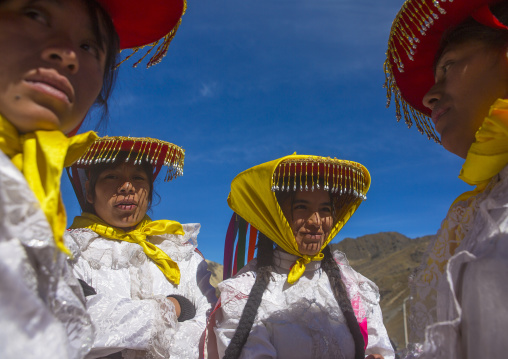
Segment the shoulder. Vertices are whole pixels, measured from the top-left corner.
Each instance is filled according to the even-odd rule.
[[[65,242],[73,252],[75,251],[86,251],[90,244],[94,239],[100,238],[100,235],[91,230],[87,228],[76,228],[72,229],[67,229],[64,234],[64,238]],[[74,249],[70,247],[76,247]]]
[[[491,206],[495,208],[505,208],[508,201],[508,165],[507,165],[499,172],[497,180],[493,187],[491,192],[488,197],[490,200],[488,206]]]
[[[341,271],[341,276],[353,306],[358,305],[364,309],[361,310],[365,313],[360,313],[360,316],[367,315],[370,310],[373,306],[378,305],[380,299],[379,290],[376,284],[372,281],[353,269],[349,264],[345,254],[339,251],[334,251],[333,256]]]
[[[171,245],[176,246],[181,245],[192,246],[193,250],[197,247],[197,237],[200,231],[201,224],[197,223],[188,223],[186,224],[182,224],[182,226],[184,233],[183,235],[171,234],[164,234],[156,236],[153,236],[153,238],[159,238],[163,241],[159,243],[163,246],[166,245]]]
[[[184,235],[168,234],[159,235],[150,237],[150,241],[156,245],[173,259],[180,263],[186,261],[199,262],[204,260],[201,254],[197,249],[197,239],[200,229],[200,223],[191,223],[189,224],[182,224]]]
[[[254,259],[240,270],[235,276],[224,281],[218,284],[219,289],[221,293],[221,301],[223,305],[229,301],[236,298],[237,299],[247,298],[251,290],[254,285],[256,278],[256,259]]]

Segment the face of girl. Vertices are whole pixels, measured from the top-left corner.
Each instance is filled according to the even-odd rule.
[[[5,0],[0,3],[0,79],[0,113],[22,133],[38,130],[60,130],[67,134],[80,123],[96,99],[102,87],[105,64],[106,50],[100,47],[84,0]],[[105,30],[100,26],[100,30],[103,35]]]
[[[141,166],[137,166],[130,163],[124,163],[114,168],[104,170],[99,175],[95,187],[95,196],[91,195],[89,189],[89,183],[86,181],[86,198],[88,202],[92,204],[97,215],[108,224],[114,227],[126,229],[134,227],[141,221],[147,212],[150,187],[148,176]]]
[[[499,98],[506,98],[508,94],[508,64],[507,47],[503,50],[490,48],[478,40],[472,40],[448,47],[443,53],[437,63],[435,74],[435,84],[424,97],[423,102],[425,106],[432,110],[432,120],[436,130],[440,135],[443,146],[449,151],[461,157],[465,158],[470,147],[475,140],[475,134],[488,114],[490,106]]]
[[[280,205],[283,213],[291,227],[297,243],[299,253],[307,255],[313,255],[317,254],[328,237],[333,226],[332,207],[329,193],[321,189],[313,191],[297,191],[295,194],[293,204],[290,198]]]

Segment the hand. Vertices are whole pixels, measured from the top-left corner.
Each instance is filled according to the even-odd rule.
[[[372,354],[368,355],[365,359],[384,359],[384,357],[382,355],[378,354]]]
[[[167,299],[168,299],[174,304],[175,310],[175,311],[177,318],[179,318],[181,313],[181,308],[179,303],[176,299],[172,297],[168,297]]]

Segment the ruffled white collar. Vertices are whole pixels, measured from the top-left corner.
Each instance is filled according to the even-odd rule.
[[[279,248],[275,248],[277,249],[273,251],[274,266],[284,271],[285,272],[289,273],[291,268],[299,257],[288,253]],[[317,271],[321,268],[321,261],[312,261],[307,264],[304,273],[309,273]]]

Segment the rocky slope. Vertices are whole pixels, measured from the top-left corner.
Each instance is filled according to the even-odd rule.
[[[380,289],[381,303],[385,325],[391,338],[399,349],[405,347],[402,305],[405,298],[409,297],[408,277],[416,267],[420,264],[422,256],[432,236],[428,236],[412,239],[396,232],[386,232],[354,238],[347,238],[340,242],[331,244],[332,248],[346,253],[351,266],[359,272],[376,283]],[[208,262],[209,268],[212,273],[211,283],[215,288],[222,279],[222,265],[214,262]]]

